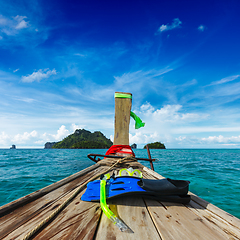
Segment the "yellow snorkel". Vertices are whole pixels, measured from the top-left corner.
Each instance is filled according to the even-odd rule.
[[[107,217],[123,232],[129,229],[128,226],[127,226],[118,218],[116,216],[108,207],[106,201],[106,180],[110,178],[110,174],[106,174],[101,180],[100,185],[100,203],[102,210]]]

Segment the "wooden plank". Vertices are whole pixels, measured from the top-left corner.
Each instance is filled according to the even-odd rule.
[[[115,119],[114,138],[114,145],[129,145],[129,132],[130,114],[132,102],[132,99],[128,98],[115,98]],[[132,95],[131,93],[123,93],[126,94]]]
[[[200,218],[206,220],[210,223],[211,227],[211,228],[215,228],[216,230],[221,232],[221,234],[225,236],[226,239],[240,239],[240,224],[239,219],[238,219],[208,202],[189,192],[193,201],[191,201],[189,206],[193,206],[189,208],[196,214],[198,214]],[[145,168],[144,169],[144,175],[149,177],[147,178],[151,178],[152,177],[147,174],[151,174],[158,178],[163,178],[162,176],[157,173],[153,172],[151,169]]]
[[[188,193],[191,195],[191,199],[204,208],[225,220],[226,221],[230,224],[240,229],[240,219],[239,219],[223,210],[212,204],[201,198],[190,192]]]
[[[112,201],[111,202],[110,208],[131,230],[124,232],[122,232],[103,214],[96,237],[96,240],[109,239],[124,240],[128,239],[129,240],[143,239],[145,240],[149,239],[150,240],[161,239],[151,219],[147,210],[144,202],[142,198],[126,197]]]
[[[145,199],[146,204],[148,209],[157,229],[158,229],[163,240],[176,239],[192,240],[193,239],[205,240],[208,239],[215,239],[222,240],[227,238],[221,234],[212,227],[206,220],[196,216],[196,215],[183,205],[175,203],[165,203],[163,205],[157,201],[149,200],[150,199]]]
[[[202,205],[207,204],[201,199],[199,200],[197,196],[193,196],[193,199],[187,207],[180,204],[166,203],[145,199],[145,203],[142,198],[126,197],[111,202],[111,207],[116,209],[117,213],[122,220],[130,227],[131,231],[122,233],[104,214],[98,227],[98,223],[101,213],[98,203],[92,203],[82,202],[79,195],[73,202],[58,215],[55,220],[51,223],[36,236],[35,239],[95,239],[95,231],[97,230],[96,239],[196,239],[240,239],[239,234],[239,230],[240,225],[234,226],[239,219],[234,222],[231,217],[225,221],[221,215],[222,209],[219,214],[213,204],[208,211],[209,203],[205,206],[198,205],[196,201],[200,201]],[[6,239],[20,239],[60,205],[66,199],[71,195],[73,190],[83,182],[82,178],[89,178],[93,175],[108,168],[103,166],[75,180],[24,206],[14,211],[10,215],[0,218],[0,236]],[[159,178],[163,177],[149,169],[144,167],[143,174],[145,178]],[[8,235],[1,235],[2,225],[6,232],[6,225],[8,229]],[[133,163],[138,167],[143,165],[137,163]]]
[[[93,239],[97,227],[101,212],[100,204],[98,203],[85,202],[80,200],[81,194],[65,209],[59,214],[56,219],[37,235],[34,239],[50,239],[55,240],[62,239],[60,240],[79,239]]]
[[[163,179],[166,178],[156,172],[146,167],[143,167],[143,171],[144,171],[149,174],[153,176],[155,178],[159,179]]]
[[[68,198],[72,195],[72,193],[77,187],[81,185],[93,176],[97,175],[107,168],[102,167],[96,169],[81,177],[69,183],[64,185],[61,187],[34,201],[22,207],[17,209],[10,214],[5,216],[0,219],[1,228],[0,229],[0,236],[5,236],[9,234],[13,232],[13,235],[16,236],[20,233],[24,232],[25,234],[33,228],[40,222],[47,217],[62,203]]]
[[[190,192],[187,193],[191,195],[191,199],[204,208],[225,220],[226,221],[230,224],[240,229],[240,219],[239,219],[232,215],[228,213],[214,205],[201,198],[194,194]],[[145,172],[150,174],[159,179],[165,178],[164,177],[157,173],[146,167],[142,168]]]
[[[12,211],[17,208],[22,206],[30,202],[35,200],[40,197],[41,197],[54,190],[60,187],[89,172],[99,167],[100,166],[99,164],[95,164],[95,165],[89,167],[79,172],[68,177],[50,185],[40,190],[38,190],[32,193],[14,201],[1,207],[0,208],[0,218],[6,214]]]
[[[223,234],[226,235],[226,239],[240,239],[240,233],[239,226],[234,226],[230,224],[225,220],[214,213],[210,211],[207,210],[195,202],[194,201],[190,201],[190,203],[186,206],[197,215],[202,218],[205,219],[210,222],[215,229],[219,231]]]
[[[124,162],[119,166],[119,164],[113,168],[117,171],[117,174],[119,170],[123,168],[127,168],[132,167],[134,169],[139,169],[141,172],[144,166],[138,162],[133,160],[129,160]],[[98,162],[101,166],[109,166],[109,167],[113,165],[115,162],[116,164],[116,160],[114,160],[110,158],[106,158]]]
[[[3,237],[4,240],[19,239],[19,240],[24,238],[24,236],[28,234],[28,232],[32,230],[33,229],[45,219],[52,214],[57,207],[58,207],[66,200],[70,197],[72,193],[71,192],[54,202],[55,203],[50,205],[52,206],[47,207],[42,211],[39,209],[35,209],[34,206],[30,208],[27,208],[26,214],[21,213],[20,218],[20,222],[19,226],[11,231],[4,239]],[[28,212],[33,212],[34,214],[35,215],[31,214],[29,219],[28,217]],[[17,219],[13,219],[16,220],[17,222]]]

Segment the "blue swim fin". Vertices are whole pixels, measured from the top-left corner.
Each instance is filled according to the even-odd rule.
[[[111,178],[107,180],[106,189],[106,199],[116,198],[122,196],[141,196],[162,201],[183,203],[186,204],[190,201],[190,197],[191,196],[187,195],[189,186],[189,181],[180,180],[164,179],[157,180],[149,179],[142,179],[134,177],[124,176],[120,176],[122,177]],[[88,183],[87,188],[84,194],[82,195],[81,200],[86,201],[100,201],[100,180],[96,180]]]

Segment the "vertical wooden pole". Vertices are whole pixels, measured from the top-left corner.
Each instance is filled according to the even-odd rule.
[[[129,145],[129,128],[130,118],[130,114],[132,103],[132,94],[130,93],[116,92],[115,95],[115,119],[114,138],[114,145]],[[126,96],[127,96],[127,98],[123,97],[118,97],[119,95]]]
[[[147,150],[149,159],[152,159],[149,147],[150,146],[146,145]],[[152,161],[150,161],[150,165],[152,170],[154,171],[154,167]]]

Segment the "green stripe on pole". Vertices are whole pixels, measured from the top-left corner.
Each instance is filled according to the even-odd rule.
[[[128,98],[132,99],[132,95],[131,94],[121,93],[115,93],[115,98]]]

